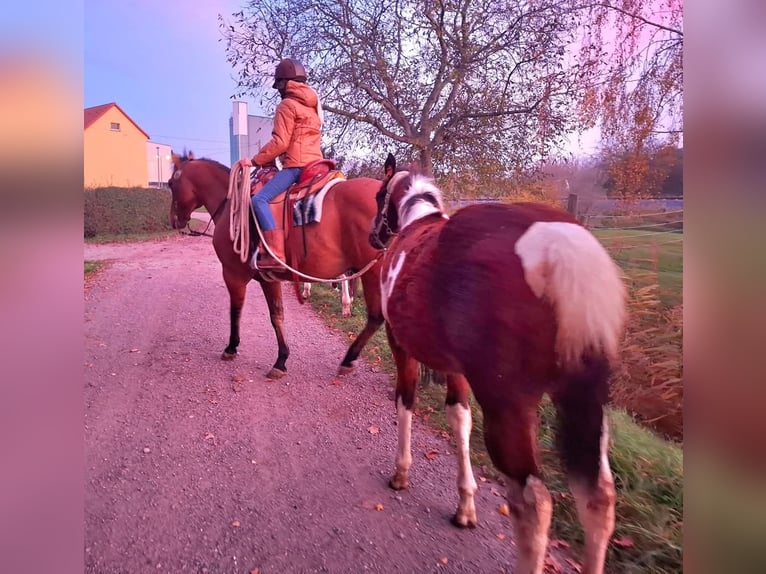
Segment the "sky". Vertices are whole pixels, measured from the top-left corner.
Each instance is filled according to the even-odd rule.
[[[230,166],[228,121],[231,115],[233,97],[236,87],[234,71],[226,60],[225,43],[221,39],[217,17],[220,12],[229,21],[231,13],[240,9],[244,0],[207,0],[201,1],[161,0],[129,0],[123,1],[85,0],[83,5],[84,19],[83,49],[84,53],[84,108],[115,102],[148,134],[153,142],[171,145],[174,151],[192,150],[198,156],[209,157]],[[571,144],[574,149],[593,146],[592,135],[583,142]],[[249,113],[262,113],[252,100],[241,98],[249,104]]]
[[[226,61],[225,44],[220,38],[217,15],[222,14],[230,21],[230,14],[240,9],[241,0],[225,0],[184,1],[178,0],[133,0],[119,1],[85,0],[84,5],[83,63],[84,85],[84,108],[115,102],[150,136],[151,141],[171,145],[174,151],[192,150],[198,156],[209,157],[230,166],[228,121],[231,115],[233,97],[236,87],[234,71]],[[247,98],[250,113],[260,113]]]

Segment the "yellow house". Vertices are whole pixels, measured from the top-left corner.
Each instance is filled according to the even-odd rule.
[[[84,109],[84,183],[87,188],[106,186],[125,187],[147,187],[149,182],[147,158],[147,143],[149,137],[115,102]]]

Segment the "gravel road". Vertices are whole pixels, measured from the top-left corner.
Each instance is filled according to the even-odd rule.
[[[480,524],[475,530],[458,530],[448,522],[457,504],[456,464],[448,442],[417,419],[413,421],[413,465],[410,490],[397,493],[387,488],[396,446],[396,418],[389,379],[360,360],[356,372],[336,383],[335,373],[348,341],[329,330],[309,307],[299,305],[289,284],[284,286],[287,331],[291,350],[287,377],[274,382],[264,377],[276,356],[276,344],[258,284],[251,283],[242,319],[242,340],[239,357],[230,363],[219,360],[228,336],[228,298],[209,237],[178,236],[167,240],[129,244],[85,245],[85,259],[110,261],[86,286],[85,297],[85,553],[86,573],[193,572],[200,573],[385,572],[512,572],[515,554],[510,521],[498,512],[503,490],[499,484],[481,481],[476,501]],[[563,572],[571,572],[559,550],[552,551]],[[424,455],[439,452],[431,461]]]

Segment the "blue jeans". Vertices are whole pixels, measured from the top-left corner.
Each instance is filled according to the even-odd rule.
[[[264,231],[277,229],[276,223],[269,207],[269,202],[285,191],[288,187],[297,181],[301,173],[303,168],[299,167],[293,168],[284,168],[276,173],[274,177],[258,192],[252,198],[252,205],[260,226]]]

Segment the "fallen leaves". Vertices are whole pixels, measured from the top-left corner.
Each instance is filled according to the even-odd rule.
[[[239,528],[241,524],[240,521],[236,520],[234,520],[231,524],[231,526],[235,528]]]
[[[339,386],[343,383],[341,381],[340,379],[336,379],[332,381],[332,385]]]
[[[444,565],[447,565],[449,561],[447,557],[444,557],[440,559],[440,563]]]
[[[383,511],[384,507],[382,503],[377,503],[374,508],[375,508],[375,510],[379,512]]]
[[[379,427],[372,425],[367,428],[367,429],[370,434],[379,434],[380,430]]]
[[[211,433],[207,433],[205,437],[204,436],[204,440],[211,440],[215,438],[215,437],[216,436]]]
[[[502,533],[499,533],[495,535],[498,540],[504,540],[506,537],[506,535]]]
[[[507,504],[502,504],[498,506],[498,511],[501,515],[508,516],[510,515],[509,508]]]
[[[434,449],[426,453],[424,453],[425,458],[429,460],[433,460],[439,453],[439,451]]]
[[[635,546],[633,539],[629,536],[620,536],[622,537],[615,538],[612,542],[616,547],[624,549],[631,548]]]

